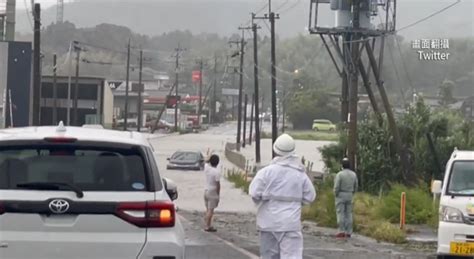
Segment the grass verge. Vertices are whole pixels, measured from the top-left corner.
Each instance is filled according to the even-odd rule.
[[[395,225],[391,223],[387,220],[379,217],[377,213],[378,205],[380,203],[379,199],[370,195],[363,193],[357,193],[354,198],[354,205],[353,209],[354,221],[354,232],[376,239],[378,241],[391,242],[389,243],[401,244],[406,242],[406,235],[405,231],[401,230]],[[302,217],[306,220],[316,221],[320,226],[336,228],[337,224],[334,195],[331,189],[320,189],[318,193],[318,199],[312,204],[303,208]]]
[[[245,174],[238,170],[232,169],[228,170],[227,169],[226,175],[227,179],[234,184],[235,187],[238,188],[242,189],[244,192],[248,194],[248,193],[250,182],[246,179]]]
[[[375,239],[380,241],[398,244],[402,244],[407,242],[407,231],[399,229],[398,220],[400,204],[396,201],[395,197],[399,197],[402,191],[407,192],[407,224],[426,224],[435,227],[437,223],[437,215],[432,203],[429,202],[429,194],[419,188],[409,188],[397,185],[392,187],[392,191],[381,197],[379,197],[365,193],[357,193],[354,197],[353,209],[354,221],[354,231],[361,234]],[[316,201],[302,209],[302,219],[317,222],[319,226],[337,228],[337,224],[335,203],[335,199],[332,188],[333,182],[330,177],[316,186],[318,194]],[[250,183],[245,177],[245,174],[239,170],[232,169],[226,171],[226,176],[229,181],[233,183],[235,187],[242,189],[247,195]]]
[[[337,133],[333,132],[320,132],[308,130],[306,131],[297,131],[289,130],[291,131],[284,131],[291,136],[295,139],[300,140],[304,140],[323,141],[338,141],[339,137]],[[271,138],[271,134],[266,132],[262,132],[262,138]]]

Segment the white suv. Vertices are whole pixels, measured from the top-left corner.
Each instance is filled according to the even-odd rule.
[[[138,258],[161,259],[184,258],[184,231],[176,215],[173,200],[177,198],[176,186],[169,181],[160,177],[152,148],[144,137],[139,133],[72,127],[64,127],[61,122],[58,127],[34,127],[0,130],[0,258],[5,259],[36,258],[40,259],[71,258],[83,259],[90,258],[104,259],[109,258]]]

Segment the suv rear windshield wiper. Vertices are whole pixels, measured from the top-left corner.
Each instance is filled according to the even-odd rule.
[[[60,190],[61,187],[65,187],[75,192],[78,199],[84,197],[84,194],[82,190],[78,187],[71,184],[66,183],[50,182],[30,182],[28,183],[18,184],[17,187],[20,188],[30,189],[49,190]]]

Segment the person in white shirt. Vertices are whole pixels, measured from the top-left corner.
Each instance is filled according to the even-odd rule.
[[[308,204],[314,201],[316,194],[313,184],[305,172],[305,168],[299,157],[295,155],[295,143],[292,137],[286,134],[282,134],[275,142],[273,147],[274,151],[277,156],[272,160],[271,164],[260,170],[252,181],[249,188],[249,193],[258,207],[257,214],[257,225],[260,236],[260,256],[264,259],[299,259],[303,258],[303,236],[301,230],[301,214],[302,204]]]
[[[211,232],[215,232],[216,230],[212,225],[212,219],[214,215],[214,209],[218,207],[220,196],[220,170],[218,169],[219,161],[219,156],[215,155],[211,155],[208,162],[205,166],[204,170],[206,178],[206,187],[204,197],[205,204],[206,208],[205,223],[206,224],[205,231]]]

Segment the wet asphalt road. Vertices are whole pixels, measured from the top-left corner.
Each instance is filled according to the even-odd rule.
[[[228,124],[217,128],[212,128],[207,133],[167,136],[154,139],[150,142],[154,145],[159,162],[160,174],[173,180],[178,184],[179,198],[176,202],[179,209],[178,213],[186,232],[186,258],[198,259],[259,258],[258,235],[254,223],[255,208],[250,198],[239,190],[234,188],[228,181],[222,179],[222,192],[221,201],[217,213],[215,225],[218,229],[218,233],[209,233],[202,230],[204,206],[203,201],[203,193],[205,182],[203,172],[195,171],[166,171],[166,160],[175,150],[199,150],[205,154],[208,150],[222,155],[225,141],[234,141],[235,125]],[[378,243],[361,237],[342,242],[334,239],[330,230],[310,229],[304,230],[305,238],[304,259],[325,258],[359,258],[363,259],[370,258],[376,259],[381,258],[404,258],[408,259],[423,258],[432,258],[433,248],[414,249]],[[228,168],[232,166],[228,162],[224,162],[224,166]]]

